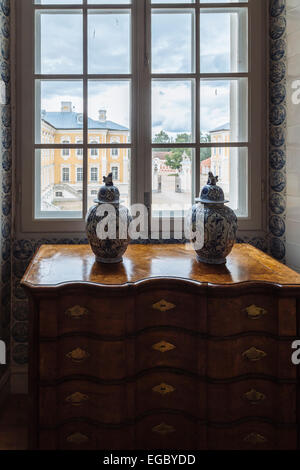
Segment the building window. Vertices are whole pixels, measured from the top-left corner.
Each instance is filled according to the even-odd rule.
[[[113,166],[112,168],[111,166],[111,169],[113,180],[119,180],[119,168],[117,166]]]
[[[96,190],[91,190],[91,195],[94,196],[92,195],[97,195],[98,191]]]
[[[98,182],[98,168],[96,167],[92,167],[91,170],[91,182]]]
[[[20,33],[17,38],[16,57],[22,57],[17,74],[17,101],[20,105],[20,122],[25,124],[21,127],[18,142],[18,162],[28,158],[25,165],[19,165],[24,196],[20,212],[24,231],[56,230],[56,222],[40,222],[51,217],[41,209],[43,194],[41,187],[42,164],[40,157],[41,150],[49,150],[49,142],[42,143],[42,132],[52,133],[54,142],[61,142],[55,149],[54,165],[61,165],[56,160],[60,155],[67,160],[71,154],[70,149],[64,147],[77,135],[83,143],[83,181],[88,180],[88,157],[98,157],[100,151],[115,158],[127,151],[134,157],[118,170],[118,180],[130,174],[134,180],[127,185],[128,194],[132,194],[132,203],[144,203],[144,195],[151,187],[152,217],[163,217],[162,205],[179,205],[183,208],[189,206],[200,191],[201,177],[195,172],[200,172],[202,156],[206,159],[228,147],[230,172],[223,169],[223,179],[228,177],[229,199],[240,220],[239,230],[263,230],[263,208],[261,200],[262,176],[261,156],[266,152],[265,131],[267,101],[265,63],[267,59],[267,2],[258,0],[232,1],[206,1],[134,0],[123,2],[98,0],[96,9],[92,1],[75,1],[71,9],[69,0],[53,1],[50,9],[47,1],[22,1],[16,12]],[[71,214],[62,210],[55,213],[57,219],[73,218],[65,225],[69,231],[84,230],[84,218],[88,207],[90,192],[84,187],[82,206]],[[177,194],[170,182],[169,171],[180,179],[181,192]],[[155,175],[152,160],[159,159],[162,175]],[[26,182],[35,175],[37,179],[28,192]],[[98,137],[97,149],[89,149],[89,143]],[[62,39],[58,46],[51,39],[51,33]],[[217,140],[217,135],[227,134],[230,138]],[[121,136],[120,143],[112,142],[117,135]],[[75,174],[75,161],[69,171]],[[181,216],[183,210],[178,210],[173,216]],[[118,145],[118,149],[109,147],[108,143]],[[36,136],[33,144],[28,134]],[[249,128],[251,128],[251,146],[249,142]],[[36,47],[31,47],[34,36]],[[162,182],[158,191],[159,177]],[[64,33],[72,30],[72,35]],[[57,139],[61,134],[63,141]]]
[[[82,182],[83,180],[83,168],[81,167],[77,167],[76,172],[76,176],[77,182]]]
[[[62,197],[63,195],[63,193],[59,191],[58,191],[55,193],[56,197]]]
[[[70,155],[70,149],[66,148],[63,148],[61,152],[63,157],[69,157]],[[69,144],[69,141],[63,141],[62,144]]]
[[[76,149],[76,156],[82,158],[83,156],[83,148],[78,148],[80,149]],[[83,140],[77,139],[76,138],[76,143],[79,144],[83,144]]]
[[[96,148],[92,148],[90,151],[91,158],[92,157],[98,157],[99,153],[99,150]],[[97,144],[99,143],[95,140],[91,140],[90,143],[91,144]]]
[[[66,167],[62,168],[62,181],[65,182],[69,182],[70,180],[70,169]]]

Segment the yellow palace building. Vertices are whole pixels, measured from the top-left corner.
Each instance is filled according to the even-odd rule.
[[[67,148],[43,150],[41,157],[41,200],[42,210],[75,210],[80,209],[82,197],[83,171],[83,149],[69,149],[66,144],[82,144],[83,115],[74,111],[71,102],[62,102],[60,112],[54,112],[42,111],[41,135],[43,144],[65,144]],[[102,183],[103,177],[112,171],[114,182],[118,185],[122,197],[127,199],[129,176],[129,158],[128,149],[89,149],[88,164],[88,191],[90,205],[97,194],[99,187]],[[128,143],[129,133],[128,128],[114,122],[107,120],[107,114],[105,109],[100,109],[98,120],[88,118],[88,136],[90,144],[102,144],[117,143],[124,144]]]

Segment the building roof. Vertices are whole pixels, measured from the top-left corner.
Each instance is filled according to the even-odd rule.
[[[60,130],[61,129],[82,129],[83,125],[84,124],[80,123],[78,117],[83,116],[79,113],[73,112],[48,112],[44,111],[42,115],[42,119],[47,123],[53,127]],[[123,126],[118,124],[111,121],[98,121],[88,118],[88,129],[110,130],[123,131],[128,131],[129,129]]]
[[[211,132],[209,133],[224,131],[229,131],[230,129],[230,123],[228,122],[224,124],[208,132]]]

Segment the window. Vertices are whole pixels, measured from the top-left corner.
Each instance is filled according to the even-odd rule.
[[[82,148],[78,148],[77,150],[76,148],[76,156],[80,158],[80,160],[83,156],[83,150]],[[83,144],[83,140],[79,139],[76,139],[76,144]]]
[[[96,167],[92,167],[91,170],[91,182],[98,182],[98,168]]]
[[[112,168],[111,166],[111,169],[113,180],[117,180],[115,181],[119,180],[119,168],[117,166],[113,166]]]
[[[69,182],[70,180],[70,169],[66,167],[63,167],[62,170],[62,181],[65,182]]]
[[[78,182],[82,182],[83,180],[83,168],[81,167],[77,167],[76,172],[77,183]]]
[[[97,158],[99,154],[99,150],[96,148],[91,148],[90,152],[91,158]],[[90,140],[90,144],[93,144],[94,145],[99,143],[98,140]]]
[[[94,196],[92,195],[97,195],[98,191],[96,190],[91,190],[91,195]]]
[[[60,191],[56,191],[58,192],[55,192],[55,196],[58,197],[62,197],[63,195],[64,194]]]
[[[151,220],[164,216],[164,211],[171,208],[173,217],[182,217],[183,209],[189,208],[207,179],[208,168],[219,167],[218,157],[226,154],[226,161],[222,162],[222,186],[239,218],[239,230],[263,230],[262,187],[264,176],[261,158],[266,154],[265,130],[266,112],[266,72],[261,65],[267,62],[266,2],[261,0],[230,1],[208,0],[151,0],[71,1],[23,0],[17,10],[18,37],[17,50],[17,77],[21,77],[17,100],[20,104],[18,122],[21,132],[18,147],[18,161],[26,161],[19,176],[22,186],[21,231],[83,231],[85,217],[91,196],[89,182],[100,182],[112,167],[129,203],[144,203],[152,208]],[[82,158],[82,198],[72,202],[72,210],[66,210],[66,203],[56,210],[50,198],[59,182],[60,165],[70,157],[69,181],[70,187],[78,181],[72,155]],[[41,159],[41,152],[54,149],[52,192],[43,190],[42,179],[44,163]],[[25,182],[35,178],[31,195]],[[99,168],[90,167],[99,157]],[[119,167],[110,164],[117,158]],[[35,41],[35,52],[30,46]]]

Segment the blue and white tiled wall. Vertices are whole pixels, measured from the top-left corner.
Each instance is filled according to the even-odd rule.
[[[28,361],[28,306],[24,291],[19,284],[21,278],[29,262],[38,246],[45,243],[56,243],[81,244],[87,242],[85,238],[47,239],[24,239],[14,240],[11,244],[11,201],[12,194],[11,183],[11,133],[9,112],[10,108],[9,101],[2,113],[2,124],[1,128],[2,142],[2,227],[2,303],[5,299],[5,307],[0,317],[7,335],[11,329],[11,349],[12,367],[21,370]],[[286,0],[269,0],[270,8],[270,99],[270,150],[269,154],[270,168],[270,206],[269,233],[264,237],[254,235],[250,238],[245,237],[237,242],[248,242],[266,252],[269,248],[272,255],[280,260],[285,260],[285,224],[286,186],[285,163],[286,91],[285,36],[286,23],[285,18]],[[9,1],[0,0],[1,10],[0,14],[1,18],[1,70],[2,78],[9,84]],[[9,328],[10,308],[10,297],[12,301],[12,320]]]

